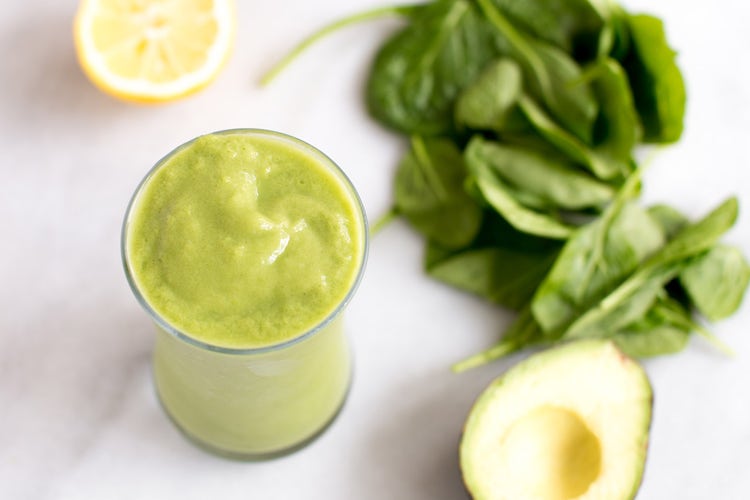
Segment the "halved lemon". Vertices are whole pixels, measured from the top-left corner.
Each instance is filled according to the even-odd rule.
[[[74,34],[78,59],[85,73],[104,92],[126,100],[141,102],[164,102],[188,95],[206,86],[216,77],[228,58],[233,45],[235,28],[235,0],[82,0],[74,23]]]

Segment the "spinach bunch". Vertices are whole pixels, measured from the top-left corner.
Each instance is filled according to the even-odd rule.
[[[463,370],[528,346],[581,337],[602,336],[612,337],[626,352],[641,357],[671,353],[683,349],[691,332],[697,331],[720,345],[696,319],[697,313],[709,320],[723,319],[737,309],[750,279],[750,268],[739,250],[718,243],[719,237],[735,222],[738,202],[731,198],[700,221],[692,223],[676,210],[662,205],[645,208],[637,203],[642,176],[633,156],[639,144],[676,142],[682,134],[686,98],[684,82],[660,19],[644,14],[632,15],[610,0],[433,0],[423,4],[375,9],[336,22],[305,40],[269,74],[269,78],[312,42],[340,27],[384,15],[401,15],[407,23],[378,50],[365,85],[367,111],[382,125],[408,138],[409,148],[396,169],[392,215],[402,216],[426,239],[425,270],[431,277],[518,312],[517,318],[496,346],[455,366]]]

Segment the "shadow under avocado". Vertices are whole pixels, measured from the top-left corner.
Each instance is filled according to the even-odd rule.
[[[360,461],[371,464],[372,476],[366,481],[372,484],[372,498],[451,500],[469,498],[462,480],[459,462],[459,447],[464,423],[475,400],[491,381],[505,371],[515,362],[515,357],[511,357],[461,374],[454,374],[447,365],[444,371],[427,374],[403,387],[388,392],[386,400],[377,402],[374,407],[380,409],[380,425],[369,431],[365,446],[356,450],[354,454],[367,453]],[[389,408],[402,408],[392,413]],[[398,403],[388,401],[398,399]]]

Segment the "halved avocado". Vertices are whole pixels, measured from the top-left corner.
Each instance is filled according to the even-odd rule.
[[[566,344],[532,355],[497,379],[481,394],[468,417],[460,447],[460,462],[465,484],[475,500],[621,500],[634,498],[641,483],[647,452],[652,403],[652,389],[646,374],[639,364],[622,353],[613,343],[603,340],[584,340]]]

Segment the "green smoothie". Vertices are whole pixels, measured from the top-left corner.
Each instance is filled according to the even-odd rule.
[[[255,130],[236,130],[202,136],[173,151],[152,170],[134,196],[124,230],[123,247],[127,274],[136,295],[160,327],[154,353],[154,375],[161,402],[174,421],[189,437],[212,449],[239,457],[270,454],[293,447],[315,435],[335,414],[345,397],[350,375],[350,358],[339,315],[360,277],[366,251],[365,222],[359,198],[342,172],[325,156],[307,144],[282,134]]]

